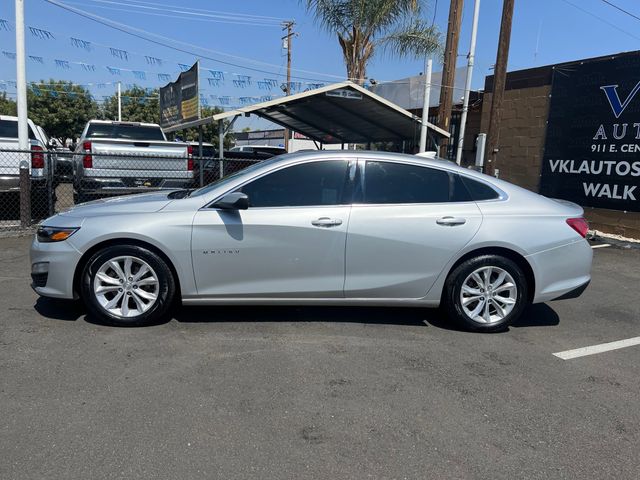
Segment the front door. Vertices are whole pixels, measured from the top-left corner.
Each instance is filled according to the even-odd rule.
[[[236,189],[249,197],[250,207],[246,210],[225,210],[205,207],[197,213],[193,224],[192,251],[194,273],[199,295],[215,297],[247,297],[296,298],[313,297],[338,298],[343,296],[346,235],[351,207],[349,165],[346,160],[323,160],[288,166],[255,179]]]

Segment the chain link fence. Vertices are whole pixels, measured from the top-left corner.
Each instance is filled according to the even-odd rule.
[[[69,151],[0,149],[0,233],[30,229],[46,218],[69,209],[77,204],[103,198],[165,190],[192,189],[201,187],[265,159],[247,158],[218,158],[214,156],[191,156],[134,155],[127,153],[106,153],[94,154],[86,152],[74,153]]]

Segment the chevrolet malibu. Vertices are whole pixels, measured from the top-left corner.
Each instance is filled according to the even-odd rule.
[[[197,305],[358,305],[442,307],[451,319],[471,329],[484,332],[504,329],[519,317],[528,304],[580,296],[590,281],[592,250],[585,239],[588,228],[580,206],[567,202],[549,199],[497,179],[440,160],[380,152],[340,151],[284,155],[252,166],[195,191],[179,190],[106,199],[83,204],[43,221],[31,247],[32,286],[39,295],[65,299],[82,298],[93,317],[117,325],[143,325],[167,319],[174,304]]]

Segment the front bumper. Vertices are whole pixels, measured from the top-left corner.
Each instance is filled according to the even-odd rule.
[[[74,299],[73,280],[76,266],[81,258],[82,254],[67,241],[47,243],[41,243],[34,237],[30,251],[33,281],[31,286],[36,293],[43,296],[66,299]],[[45,273],[42,267],[34,272],[34,265],[49,263]]]

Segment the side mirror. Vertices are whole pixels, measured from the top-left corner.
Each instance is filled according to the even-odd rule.
[[[214,207],[222,209],[233,210],[245,210],[249,208],[249,199],[247,195],[243,193],[239,192],[233,192],[225,195],[214,204]]]

